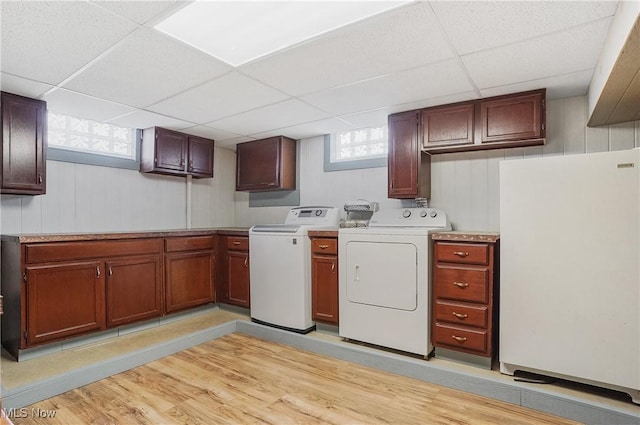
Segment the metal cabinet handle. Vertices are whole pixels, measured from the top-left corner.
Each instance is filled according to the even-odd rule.
[[[329,248],[329,245],[326,245],[322,244],[324,245],[319,245],[317,246],[321,249],[325,249]]]
[[[454,285],[458,287],[463,289],[469,286],[469,284],[465,282],[453,282],[453,286]]]
[[[468,252],[458,251],[454,251],[453,254],[461,257],[465,257],[469,256],[469,254]]]
[[[335,263],[333,260],[332,263],[331,271],[335,273]]]
[[[113,275],[112,267],[110,266],[108,271],[108,275],[111,276]]]
[[[248,257],[245,257],[244,264],[245,267],[248,267]]]
[[[38,174],[38,184],[42,184],[43,182],[42,174]]]
[[[238,241],[233,241],[233,245],[240,245],[240,242]]]
[[[96,268],[97,274],[98,279],[101,275],[100,267],[98,265]]]
[[[188,168],[190,171],[193,170],[193,161],[191,158],[188,162]]]
[[[453,335],[452,334],[452,338],[457,341],[460,342],[464,342],[468,340],[466,339],[468,338],[459,336]]]
[[[459,319],[465,319],[469,316],[467,314],[457,313],[458,312],[453,312],[452,314]]]

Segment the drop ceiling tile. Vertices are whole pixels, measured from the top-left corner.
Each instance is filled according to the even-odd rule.
[[[466,101],[479,98],[475,91],[469,91],[441,97],[424,99],[415,102],[405,103],[390,106],[362,112],[348,114],[339,116],[339,118],[353,124],[357,128],[363,128],[374,127],[383,125],[387,125],[388,119],[388,115],[395,113],[424,108],[434,106]]]
[[[352,124],[357,129],[375,127],[385,125],[387,125],[389,112],[389,108],[385,107],[368,111],[344,115],[338,117]]]
[[[482,97],[489,97],[543,88],[547,89],[546,96],[547,100],[584,95],[587,93],[594,70],[591,69],[582,71],[536,80],[485,89],[481,90]]]
[[[123,127],[144,129],[156,126],[177,130],[188,127],[193,126],[193,123],[176,119],[175,118],[142,110],[138,110],[115,118],[108,121],[109,123]]]
[[[595,22],[565,31],[489,50],[462,56],[463,61],[476,85],[481,89],[545,78],[594,68],[608,31],[612,18],[606,18]]]
[[[322,119],[329,118],[329,115],[296,99],[291,99],[279,103],[270,105],[209,123],[208,125],[229,132],[245,135],[252,135],[275,129],[279,129]]]
[[[468,91],[439,97],[427,98],[414,102],[403,104],[393,105],[388,108],[390,114],[410,110],[430,107],[465,101],[481,98],[475,91]]]
[[[53,87],[51,85],[15,76],[9,74],[1,73],[0,76],[0,89],[3,91],[28,97],[37,98]]]
[[[241,136],[238,134],[228,132],[214,128],[202,125],[197,126],[184,127],[180,130],[188,134],[213,139],[217,142],[220,140],[224,140],[235,139]]]
[[[117,14],[133,21],[139,24],[143,24],[158,16],[164,16],[167,12],[180,7],[184,2],[178,0],[164,1],[154,1],[150,0],[142,1],[102,0],[91,0],[96,4],[108,9]]]
[[[256,139],[251,137],[245,136],[241,136],[243,137],[238,137],[230,139],[220,140],[221,141],[216,140],[216,147],[220,147],[229,149],[236,150],[236,144],[256,140]]]
[[[173,40],[154,30],[146,28],[140,28],[109,53],[97,61],[64,85],[65,88],[117,102],[143,108],[170,96],[228,72],[231,68],[227,65],[203,53],[181,43]]]
[[[46,95],[43,100],[47,101],[47,107],[50,111],[82,118],[93,120],[100,122],[105,122],[109,120],[134,111],[134,108],[112,102],[62,89],[56,89]]]
[[[330,118],[273,130],[251,135],[256,138],[260,139],[280,135],[285,135],[288,137],[298,140],[322,135],[342,132],[356,129],[357,127],[345,121],[335,118]]]
[[[148,109],[201,124],[260,107],[285,100],[288,96],[278,91],[237,72],[233,72],[170,98],[149,107]]]
[[[58,84],[135,29],[135,24],[88,2],[71,1],[61,2],[49,2],[1,1],[0,5],[2,18],[1,33],[1,64],[3,72],[51,84]]]
[[[428,3],[422,2],[400,8],[327,34],[313,41],[298,46],[250,64],[240,67],[240,71],[287,93],[297,96],[410,68],[451,58],[453,54],[437,25]]]
[[[459,54],[463,54],[487,49],[563,30],[615,14],[617,2],[613,1],[474,1],[462,2],[436,1],[431,4],[439,20]]]
[[[456,59],[443,62],[357,83],[339,87],[301,97],[301,99],[318,108],[334,115],[342,115],[350,113],[369,110],[387,106],[418,101],[424,99],[444,96],[474,90]]]

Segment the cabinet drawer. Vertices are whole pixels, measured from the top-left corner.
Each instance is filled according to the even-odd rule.
[[[248,251],[249,249],[249,242],[248,237],[227,237],[227,250]]]
[[[199,236],[195,237],[183,237],[169,238],[165,239],[166,252],[196,251],[197,250],[212,250],[214,247],[214,236]]]
[[[463,268],[451,267],[440,265],[436,265],[435,272],[435,293],[438,298],[444,298],[456,300],[483,303],[488,303],[488,278],[489,272],[488,268]]]
[[[312,253],[317,254],[330,254],[337,255],[337,239],[333,238],[313,238],[312,241]]]
[[[446,346],[462,350],[466,350],[475,352],[479,354],[488,354],[488,332],[484,330],[451,326],[437,322],[435,326],[434,345]]]
[[[489,244],[483,244],[453,243],[437,242],[435,248],[435,255],[436,261],[451,262],[475,264],[488,264],[489,256]]]
[[[161,239],[137,239],[135,240],[63,242],[36,244],[27,244],[25,248],[25,263],[60,261],[133,255],[153,253],[160,253],[162,250]]]
[[[450,303],[437,299],[435,309],[435,318],[437,322],[445,322],[461,324],[468,326],[473,326],[482,328],[486,328],[488,325],[488,306]]]

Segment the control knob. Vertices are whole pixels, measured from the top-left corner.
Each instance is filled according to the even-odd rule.
[[[425,218],[427,216],[427,212],[426,210],[422,210],[420,213],[420,217]]]
[[[435,218],[437,216],[437,212],[435,211],[431,211],[430,213],[430,217]]]
[[[315,213],[316,216],[320,216],[322,214],[322,210],[316,210]]]
[[[411,211],[407,209],[403,211],[402,216],[405,218],[409,218],[411,215]]]

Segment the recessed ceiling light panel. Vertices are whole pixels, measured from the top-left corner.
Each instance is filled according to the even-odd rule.
[[[197,48],[233,66],[238,66],[343,26],[392,9],[408,2],[406,1],[284,1],[280,2],[264,1],[195,1],[156,25],[156,29]]]

